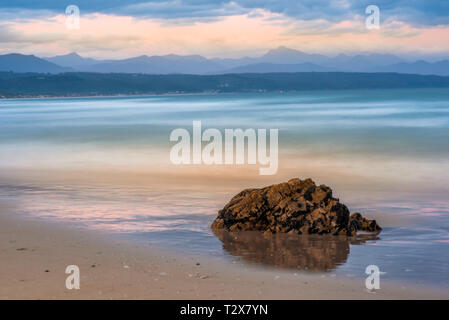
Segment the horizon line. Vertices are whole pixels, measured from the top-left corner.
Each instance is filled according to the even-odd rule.
[[[299,54],[314,55],[322,56],[325,58],[335,58],[341,56],[346,56],[351,57],[373,55],[379,55],[392,56],[406,60],[410,60],[407,62],[416,62],[421,60],[429,62],[429,59],[435,62],[443,60],[449,60],[449,52],[445,52],[430,54],[422,53],[414,51],[397,53],[393,53],[390,51],[383,52],[379,51],[359,51],[343,52],[328,54],[330,53],[310,52],[301,50],[285,46],[279,46],[275,48],[267,49],[264,53],[260,53],[257,55],[244,55],[237,57],[224,57],[203,55],[199,53],[183,54],[174,53],[158,54],[152,55],[148,53],[144,53],[136,55],[132,55],[127,57],[113,58],[108,58],[81,54],[76,51],[72,51],[63,54],[45,55],[39,55],[32,53],[26,53],[17,51],[5,52],[0,52],[0,56],[11,54],[17,54],[27,56],[34,56],[43,59],[47,59],[72,55],[76,55],[84,59],[89,59],[103,61],[110,60],[115,61],[124,60],[142,57],[165,57],[169,56],[188,57],[201,57],[210,60],[235,60],[248,58],[251,59],[264,57],[266,55],[270,52],[283,49],[285,50],[294,51]]]

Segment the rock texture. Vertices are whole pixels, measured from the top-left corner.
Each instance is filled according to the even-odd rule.
[[[355,213],[350,215],[350,222],[356,231],[359,230],[370,232],[380,232],[381,230],[380,226],[377,224],[375,220],[369,220],[365,218],[359,213]]]
[[[350,215],[348,208],[337,199],[332,197],[332,190],[324,185],[317,186],[311,179],[302,180],[295,178],[287,182],[258,189],[247,189],[234,196],[219,213],[212,225],[211,229],[224,229],[230,231],[240,231],[258,230],[268,233],[328,234],[354,236],[357,231],[378,232],[382,231],[375,220],[368,220],[357,213]]]

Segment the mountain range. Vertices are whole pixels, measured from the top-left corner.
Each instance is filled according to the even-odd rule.
[[[0,55],[0,71],[50,73],[79,72],[110,73],[174,74],[187,74],[206,75],[236,73],[306,72],[390,72],[414,74],[448,76],[449,72],[449,60],[443,60],[433,63],[421,60],[411,62],[391,54],[364,54],[350,55],[342,54],[332,57],[319,54],[311,54],[284,47],[280,47],[269,51],[260,57],[248,57],[232,59],[213,58],[209,59],[199,55],[189,55],[183,56],[174,54],[159,56],[149,56],[145,55],[121,60],[99,60],[82,57],[76,53],[52,57],[39,58],[33,55],[12,54]]]
[[[72,71],[72,69],[61,66],[48,61],[44,59],[39,58],[33,55],[25,55],[14,53],[12,54],[0,55],[0,71],[8,71],[21,73],[25,72],[48,73],[59,73]]]

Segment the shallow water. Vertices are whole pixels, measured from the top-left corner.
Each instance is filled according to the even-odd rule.
[[[279,94],[245,94],[104,98],[19,100],[0,100],[0,202],[15,204],[19,213],[66,221],[190,254],[205,255],[228,260],[236,259],[277,268],[287,268],[339,274],[352,277],[363,277],[366,266],[374,264],[379,266],[384,278],[449,287],[449,89],[428,89],[424,90],[387,90],[329,91]],[[385,230],[376,237],[362,235],[355,239],[278,236],[267,238],[257,234],[245,235],[213,234],[209,227],[217,212],[232,196],[243,188],[270,185],[294,177],[312,177],[316,182],[331,185],[335,195],[353,211],[360,211],[368,217],[377,219]],[[240,166],[172,165],[169,160],[171,129],[182,127],[191,130],[193,120],[201,120],[204,128],[279,128],[279,170],[275,176],[258,176],[258,165]]]

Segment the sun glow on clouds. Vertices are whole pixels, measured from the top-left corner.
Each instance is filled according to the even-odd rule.
[[[449,42],[440,39],[449,39],[449,26],[424,27],[418,28],[399,21],[385,22],[378,31],[368,31],[364,25],[365,16],[355,16],[353,20],[345,20],[335,23],[323,19],[301,20],[291,18],[261,9],[257,9],[245,14],[234,15],[211,21],[199,20],[178,23],[155,18],[147,19],[124,16],[119,16],[96,13],[81,16],[79,31],[66,29],[64,14],[45,19],[29,19],[25,21],[3,21],[0,25],[0,40],[2,52],[18,52],[41,55],[63,54],[74,51],[87,56],[106,58],[122,58],[144,54],[152,55],[173,53],[180,54],[201,54],[207,56],[241,56],[245,54],[257,54],[278,46],[287,46],[310,52],[336,53],[350,51],[395,52],[419,51],[428,53],[449,51]]]

